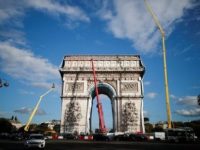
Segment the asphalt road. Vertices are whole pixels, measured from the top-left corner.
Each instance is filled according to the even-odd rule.
[[[200,144],[198,143],[177,143],[179,144],[171,143],[160,143],[140,142],[104,142],[84,141],[71,141],[61,140],[59,141],[47,141],[45,150],[196,150],[200,148]],[[24,149],[23,145],[23,141],[14,141],[4,140],[0,140],[0,150],[20,150]]]

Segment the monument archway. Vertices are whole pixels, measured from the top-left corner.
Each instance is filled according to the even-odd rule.
[[[113,86],[107,83],[100,82],[97,86],[99,94],[99,95],[102,94],[106,95],[110,99],[112,112],[112,120],[113,124],[112,127],[114,131],[116,128],[116,124],[115,119],[116,121],[116,116],[115,111],[116,113],[116,106],[115,108],[116,104],[115,103],[116,93],[115,89],[112,87]],[[90,132],[92,129],[91,130],[92,126],[92,108],[94,99],[96,96],[95,92],[95,88],[94,85],[90,88],[90,92],[89,93],[91,97],[90,98],[92,102],[91,109],[89,108],[91,110],[87,110],[90,112],[90,119],[89,117],[90,125]],[[102,99],[101,102],[103,103]]]
[[[129,56],[121,55],[113,56],[108,55],[92,56],[87,56],[65,56],[60,69],[60,73],[62,78],[61,109],[61,133],[72,133],[76,132],[81,133],[89,133],[91,128],[91,119],[92,101],[95,97],[94,84],[94,80],[92,70],[92,65],[91,60],[93,59],[94,64],[96,72],[96,77],[98,82],[97,87],[98,85],[99,94],[104,94],[110,97],[113,115],[113,127],[114,131],[119,132],[144,132],[143,109],[143,83],[142,79],[145,71],[145,69],[139,56],[137,55],[127,55]]]

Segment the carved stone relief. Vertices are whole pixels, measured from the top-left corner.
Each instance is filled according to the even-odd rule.
[[[127,61],[121,60],[123,61],[95,61],[94,64],[96,67],[97,68],[106,68],[104,69],[112,68],[110,69],[115,68],[135,68],[139,67],[139,62],[137,61]],[[91,61],[83,61],[77,60],[79,61],[75,60],[77,61],[68,61],[65,65],[66,68],[70,68],[71,70],[71,68],[75,69],[76,68],[80,68],[82,67],[87,68],[92,66],[91,63]]]
[[[64,120],[66,128],[67,126],[67,131],[72,131],[76,128],[75,127],[79,125],[79,122],[82,117],[81,112],[81,104],[80,106],[79,102],[75,101],[72,102],[72,101],[66,105]]]
[[[83,92],[84,92],[84,83],[82,82],[78,82],[72,83],[68,82],[67,84],[66,82],[66,92],[71,93],[76,92],[80,92],[78,93]]]
[[[121,88],[122,92],[126,93],[129,92],[127,93],[134,92],[138,92],[138,83],[136,82],[122,82],[121,84]]]
[[[135,130],[134,127],[137,127],[138,123],[138,113],[137,109],[135,105],[135,103],[131,102],[126,102],[122,107],[122,127],[124,131],[130,130],[131,127],[133,132]]]

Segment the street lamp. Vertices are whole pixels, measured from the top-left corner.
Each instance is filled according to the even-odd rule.
[[[9,83],[7,81],[0,79],[0,87],[1,89],[4,85],[4,87],[8,87],[9,85]]]
[[[37,103],[30,116],[28,120],[24,129],[26,131],[28,131],[30,126],[30,124],[35,114],[36,113],[40,103],[43,97],[45,96],[52,91],[55,87],[54,83],[52,86],[48,91],[41,95]]]

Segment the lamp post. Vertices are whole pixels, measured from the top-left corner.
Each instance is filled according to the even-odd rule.
[[[42,99],[42,98],[52,91],[55,87],[54,83],[52,86],[48,91],[41,95],[37,103],[30,116],[28,120],[24,129],[24,131],[28,131],[30,126],[30,124],[35,114],[36,113]]]
[[[7,81],[0,79],[0,88],[4,87],[8,87],[9,85],[9,83]]]

